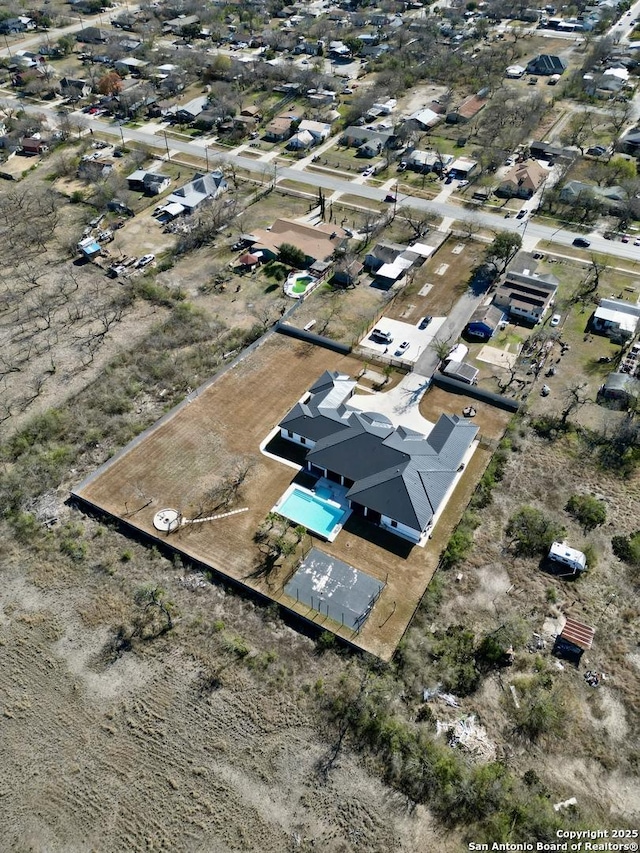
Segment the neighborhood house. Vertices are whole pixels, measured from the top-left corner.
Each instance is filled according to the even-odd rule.
[[[547,311],[554,300],[559,282],[555,277],[549,274],[538,276],[526,270],[522,273],[508,272],[504,281],[498,288],[494,296],[493,304],[508,313],[512,318],[522,320],[528,323],[537,324],[543,319]]]
[[[327,224],[322,224],[314,226],[283,218],[275,221],[270,230],[262,229],[256,229],[251,236],[251,255],[261,253],[262,257],[269,260],[277,258],[280,252],[280,247],[284,244],[293,246],[304,254],[307,264],[310,265],[317,261],[324,262],[329,260],[336,250],[340,248],[348,236],[346,232],[338,226]]]

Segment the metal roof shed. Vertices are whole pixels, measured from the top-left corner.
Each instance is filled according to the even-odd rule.
[[[448,361],[442,371],[445,375],[452,377],[470,385],[475,383],[479,370],[471,365],[461,361]]]
[[[556,638],[553,651],[557,656],[561,656],[571,660],[578,664],[584,651],[591,649],[595,633],[595,629],[570,617],[566,617],[566,621],[561,633]]]

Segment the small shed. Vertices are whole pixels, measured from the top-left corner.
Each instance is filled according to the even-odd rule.
[[[260,263],[261,257],[261,253],[245,253],[238,258],[238,265],[245,267],[252,268],[256,266]]]
[[[560,564],[572,570],[572,573],[581,572],[587,570],[586,555],[582,552],[569,546],[564,542],[553,542],[548,553],[548,558],[551,562]]]
[[[556,638],[553,649],[553,653],[559,657],[563,657],[573,662],[578,666],[583,652],[591,649],[596,629],[567,616],[566,621],[561,633]]]
[[[465,329],[467,336],[483,340],[489,340],[500,327],[505,320],[505,316],[502,310],[493,304],[487,306],[482,305],[477,308],[472,315]]]
[[[473,366],[462,361],[448,360],[442,369],[442,373],[453,378],[470,385],[475,384],[478,376],[479,370]]]
[[[598,392],[598,402],[605,401],[626,406],[634,399],[640,398],[640,381],[627,373],[615,372],[609,374]]]

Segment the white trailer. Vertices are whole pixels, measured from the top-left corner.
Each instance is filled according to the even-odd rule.
[[[574,573],[585,571],[587,567],[585,554],[577,549],[572,548],[563,542],[553,542],[549,551],[548,557],[552,562],[561,564],[571,569]]]

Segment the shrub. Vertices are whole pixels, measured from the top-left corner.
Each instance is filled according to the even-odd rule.
[[[640,566],[640,530],[628,537],[621,535],[612,537],[612,548],[614,553],[618,558],[632,566],[636,567]]]
[[[568,719],[567,711],[560,690],[551,690],[535,681],[530,687],[515,683],[518,691],[520,708],[513,706],[517,732],[530,741],[536,741],[545,736],[552,736],[559,737],[564,733]]]
[[[583,548],[583,552],[585,555],[587,568],[591,570],[596,569],[598,562],[598,553],[595,548],[592,544],[588,544]]]
[[[473,531],[478,527],[480,520],[474,513],[467,511],[463,516],[457,528],[452,535],[441,557],[441,565],[443,569],[450,569],[464,560],[470,551],[473,545]]]
[[[87,544],[84,540],[79,540],[70,536],[69,538],[64,538],[60,543],[60,552],[71,558],[72,562],[81,562],[86,557],[87,551]]]
[[[445,689],[460,695],[467,695],[475,691],[480,681],[480,675],[475,666],[475,637],[473,632],[463,626],[451,626],[447,631],[437,636],[431,649],[431,653],[437,664],[438,673]]]
[[[506,529],[506,533],[513,541],[516,553],[523,556],[533,556],[546,553],[553,542],[562,538],[564,534],[564,528],[537,509],[529,506],[523,506],[509,519]]]
[[[584,531],[591,530],[598,526],[603,524],[606,520],[606,506],[604,502],[588,495],[573,494],[566,505],[566,509],[582,526]]]
[[[452,568],[464,560],[471,549],[473,544],[473,537],[471,532],[460,525],[453,533],[441,557],[441,568],[448,569]]]
[[[319,652],[322,652],[335,649],[337,642],[336,636],[331,632],[327,631],[323,631],[317,639],[316,646]]]

